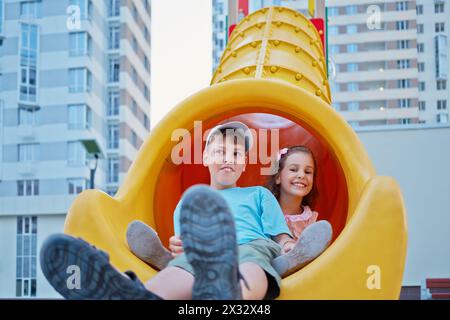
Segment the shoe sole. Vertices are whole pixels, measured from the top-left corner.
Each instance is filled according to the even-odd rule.
[[[129,224],[126,236],[128,245],[132,253],[145,262],[154,268],[160,270],[164,269],[173,258],[168,250],[164,248],[155,230],[144,223],[136,220]]]
[[[147,290],[143,286],[140,288],[137,283],[119,272],[109,263],[109,259],[107,254],[94,248],[89,244],[83,240],[74,238],[70,236],[62,234],[57,234],[49,237],[44,243],[40,252],[40,262],[42,271],[49,282],[64,298],[71,300],[77,300],[88,299],[101,300],[105,299],[112,300],[138,300],[157,299],[158,297]],[[78,282],[76,277],[79,277]]]
[[[180,230],[185,254],[194,271],[193,299],[204,300],[234,300],[241,299],[241,291],[238,280],[238,259],[235,224],[232,214],[226,202],[219,193],[206,186],[195,186],[188,190],[183,197],[180,213]]]
[[[295,246],[291,251],[272,260],[272,265],[279,274],[283,277],[287,276],[297,271],[316,258],[328,247],[332,237],[332,227],[327,221],[323,220],[314,223],[305,228],[301,234]]]

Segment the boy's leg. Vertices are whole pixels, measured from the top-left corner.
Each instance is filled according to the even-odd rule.
[[[188,189],[183,197],[180,213],[180,229],[187,261],[192,267],[195,278],[192,295],[194,299],[205,299],[234,300],[242,298],[238,277],[238,250],[233,216],[224,198],[216,191],[207,186],[195,186]]]
[[[294,247],[291,251],[272,260],[272,265],[279,274],[284,277],[290,275],[316,258],[326,249],[330,242],[332,237],[332,227],[327,221],[321,220],[310,225],[304,229]]]
[[[124,274],[115,269],[109,262],[109,256],[104,252],[95,248],[84,240],[75,238],[64,234],[56,234],[47,238],[42,246],[40,253],[40,263],[43,273],[51,285],[66,299],[118,299],[129,300],[146,299],[153,300],[160,299],[160,297],[148,291],[132,272],[128,272]]]
[[[192,300],[192,290],[194,282],[194,278],[192,274],[186,271],[181,268],[169,266],[157,274],[151,279],[146,283],[145,287],[152,292],[154,292],[164,299],[171,300]]]
[[[242,291],[242,295],[244,300],[262,300],[265,296],[268,289],[268,281],[266,273],[262,268],[255,263],[251,262],[246,262],[239,265],[239,268],[241,275],[245,280],[240,280]]]
[[[127,230],[127,242],[130,249],[136,256],[153,267],[159,270],[163,270],[173,258],[170,252],[162,244],[156,232],[149,226],[140,221],[137,220],[130,223]]]

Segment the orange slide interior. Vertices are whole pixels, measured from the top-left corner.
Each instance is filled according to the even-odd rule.
[[[252,129],[279,129],[279,149],[296,145],[304,145],[310,148],[314,154],[317,166],[315,183],[318,191],[316,198],[313,202],[313,209],[319,213],[318,220],[327,220],[333,225],[333,240],[337,237],[345,225],[347,217],[348,205],[348,196],[345,178],[342,169],[334,156],[323,140],[316,134],[307,129],[307,125],[296,119],[289,119],[275,115],[258,113],[251,113],[232,116],[228,115],[222,119],[215,119],[203,123],[203,132],[221,122],[235,120],[244,122]],[[156,229],[164,244],[168,246],[168,238],[173,235],[173,212],[184,191],[192,185],[201,183],[209,185],[209,173],[207,168],[200,164],[185,164],[175,165],[171,160],[167,159],[160,173],[157,184],[154,204]],[[270,166],[258,164],[248,164],[245,171],[238,182],[238,186],[243,187],[259,185],[265,186],[268,176],[260,175],[260,168]],[[268,146],[270,146],[270,134],[268,134]],[[192,162],[193,162],[193,152],[191,152]],[[205,146],[203,140],[202,151]],[[257,143],[255,138],[254,149]]]

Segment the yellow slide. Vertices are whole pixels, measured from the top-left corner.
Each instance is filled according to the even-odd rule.
[[[116,196],[112,197],[98,190],[87,190],[78,196],[69,211],[65,225],[65,233],[81,237],[109,253],[113,264],[121,270],[134,270],[142,281],[150,279],[156,272],[132,254],[127,247],[125,235],[127,226],[132,220],[139,219],[155,228],[165,244],[173,233],[172,215],[174,207],[185,189],[196,183],[208,183],[208,175],[203,166],[196,164],[174,164],[171,160],[172,149],[179,141],[172,141],[172,133],[181,128],[194,132],[194,121],[202,121],[203,131],[224,120],[239,119],[253,129],[278,128],[280,133],[280,147],[296,144],[306,144],[313,150],[318,162],[317,184],[319,191],[317,203],[319,218],[332,222],[334,233],[333,243],[321,256],[299,271],[283,279],[280,299],[399,299],[406,253],[407,239],[406,213],[400,189],[392,178],[377,176],[365,150],[354,131],[330,105],[331,96],[326,74],[326,64],[318,32],[306,17],[287,8],[273,7],[259,10],[248,16],[235,28],[210,86],[181,102],[153,130],[141,148]],[[265,181],[258,173],[263,164],[250,165],[239,182],[242,186],[261,184]]]

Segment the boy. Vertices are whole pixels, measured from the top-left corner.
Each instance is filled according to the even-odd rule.
[[[231,122],[213,128],[207,138],[203,159],[204,164],[208,167],[211,178],[210,186],[195,186],[186,191],[176,209],[174,214],[175,232],[182,238],[184,252],[171,261],[167,267],[147,282],[145,289],[133,273],[128,272],[124,276],[109,264],[107,255],[92,247],[83,241],[64,235],[55,236],[46,241],[41,251],[41,263],[44,273],[51,284],[66,298],[83,298],[106,299],[110,298],[131,299],[253,299],[274,298],[279,295],[281,278],[271,265],[271,260],[280,254],[280,250],[287,251],[295,245],[276,199],[268,190],[262,187],[239,188],[235,185],[246,166],[246,155],[252,144],[252,136],[247,126],[239,122]],[[87,283],[78,290],[68,290],[65,286],[66,270],[68,263],[78,265],[82,275],[88,273],[83,280]]]

